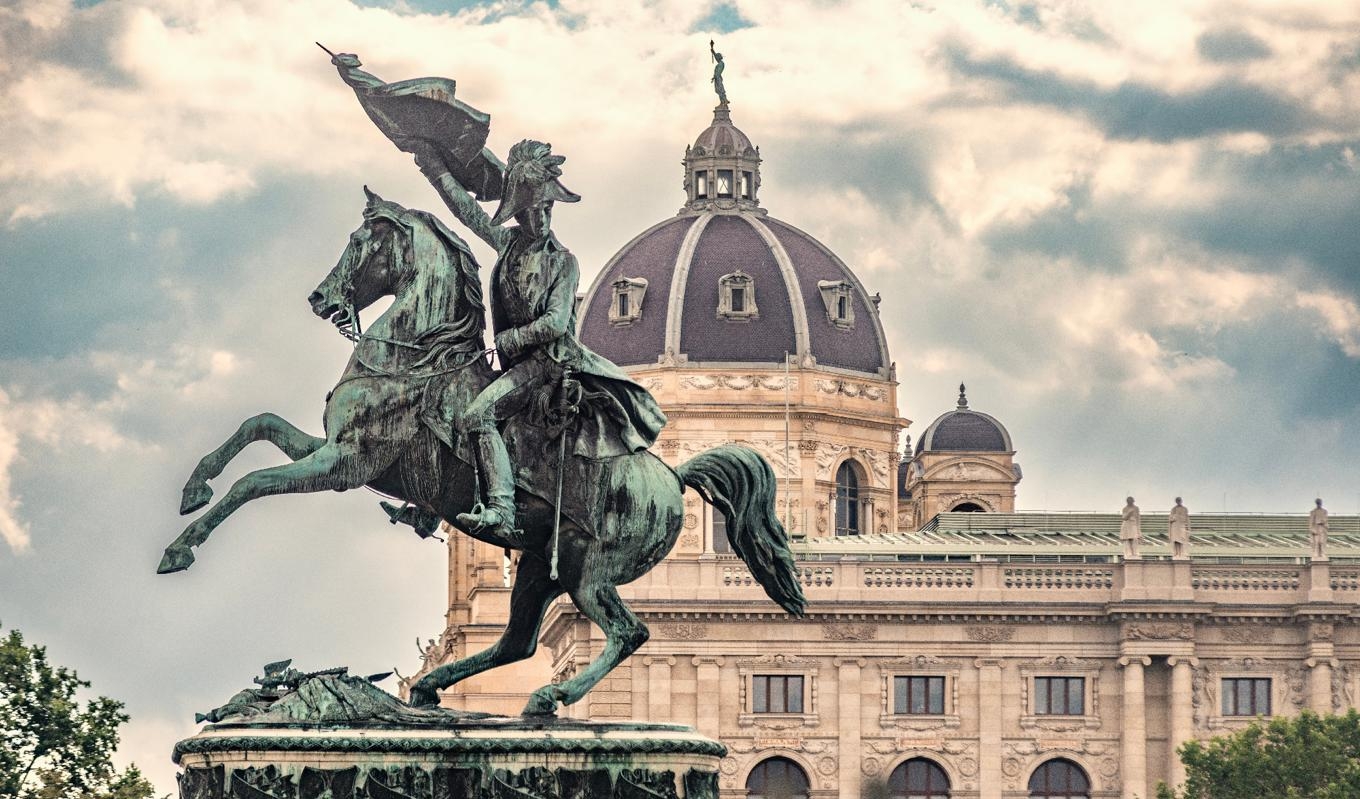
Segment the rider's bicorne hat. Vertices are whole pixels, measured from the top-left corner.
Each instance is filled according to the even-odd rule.
[[[500,204],[493,217],[492,224],[499,225],[525,210],[558,201],[565,202],[578,202],[581,197],[565,188],[558,179],[562,172],[560,166],[565,160],[564,156],[550,154],[552,145],[532,140],[523,140],[510,149]]]

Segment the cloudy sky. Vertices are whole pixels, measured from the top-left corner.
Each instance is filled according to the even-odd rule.
[[[586,199],[557,213],[558,234],[580,257],[587,280],[635,232],[672,214],[682,201],[680,155],[711,117],[707,39],[720,40],[734,120],[763,148],[765,207],[830,244],[883,299],[884,320],[901,382],[901,411],[920,428],[953,405],[956,383],[1010,428],[1025,469],[1022,508],[1116,510],[1129,492],[1155,510],[1182,493],[1193,510],[1306,511],[1317,494],[1337,513],[1360,511],[1360,7],[1352,2],[1002,2],[819,0],[485,3],[178,0],[10,0],[0,8],[0,624],[21,629],[132,712],[122,751],[172,791],[171,743],[192,731],[192,712],[217,705],[267,661],[292,656],[306,667],[415,668],[414,639],[441,630],[444,549],[387,526],[369,493],[270,499],[240,511],[184,575],[155,577],[160,549],[179,532],[178,491],[194,463],[250,414],[269,409],[318,432],[322,398],[342,368],[347,345],[304,304],[360,220],[363,183],[409,206],[440,208],[411,162],[378,134],[312,41],[357,54],[385,80],[437,74],[458,79],[460,98],[493,114],[493,149],[532,135],[567,155],[566,183]],[[280,461],[263,445],[243,456],[225,477]]]

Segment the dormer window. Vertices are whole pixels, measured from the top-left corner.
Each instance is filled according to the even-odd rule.
[[[852,284],[844,280],[838,281],[818,281],[818,287],[825,305],[828,320],[833,326],[843,329],[852,329],[854,325],[854,288]]]
[[[718,169],[717,174],[716,186],[718,198],[729,198],[733,197],[733,170],[729,169]]]
[[[612,282],[613,296],[608,317],[610,325],[627,325],[641,318],[642,308],[648,281],[643,278],[630,278],[624,277]]]
[[[740,271],[720,277],[718,317],[732,321],[745,321],[759,317],[754,294],[754,284],[752,276]]]

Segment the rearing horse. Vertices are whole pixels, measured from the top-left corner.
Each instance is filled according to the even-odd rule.
[[[185,570],[195,561],[191,549],[206,542],[214,529],[245,502],[270,495],[372,487],[451,522],[477,499],[474,470],[443,429],[442,407],[462,407],[496,376],[484,356],[484,310],[476,264],[466,244],[433,216],[386,201],[366,189],[365,222],[353,233],[337,264],[308,299],[315,313],[349,331],[357,345],[343,375],[327,399],[324,416],[325,438],[310,436],[275,414],[265,413],[246,420],[232,437],[200,461],[183,489],[182,515],[207,506],[213,494],[206,482],[220,475],[226,464],[252,441],[270,440],[293,462],[248,473],[167,547],[158,572]],[[517,514],[524,529],[524,544],[512,592],[509,622],[499,641],[487,650],[433,670],[411,687],[411,704],[436,704],[438,690],[491,668],[530,657],[536,649],[541,621],[551,601],[564,593],[605,633],[606,643],[598,657],[571,679],[534,690],[525,714],[554,714],[558,703],[572,704],[648,639],[647,627],[625,606],[616,589],[648,572],[672,549],[681,529],[684,487],[691,487],[726,514],[731,545],[772,599],[792,614],[802,615],[805,602],[784,531],[774,514],[775,478],[768,464],[750,448],[722,446],[701,454],[673,470],[648,451],[598,461],[599,490],[585,494],[596,501],[587,512],[561,516],[559,540],[553,541],[555,504],[522,486],[516,492]],[[387,294],[395,300],[364,334],[357,331],[358,312]],[[557,464],[540,457],[531,466],[541,471],[539,485],[555,480]],[[563,468],[582,472],[588,467],[573,458]],[[498,547],[505,542],[463,530]],[[549,562],[558,554],[556,574]]]

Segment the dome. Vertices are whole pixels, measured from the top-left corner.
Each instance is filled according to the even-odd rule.
[[[690,151],[696,155],[743,155],[752,156],[758,152],[748,137],[731,123],[729,110],[721,105],[715,111],[714,122],[698,136]]]
[[[992,452],[1012,452],[1013,448],[1009,434],[1005,427],[990,415],[969,409],[964,387],[961,383],[957,408],[938,417],[924,432],[918,441],[915,453],[949,451]]]
[[[877,297],[871,297],[848,267],[824,245],[802,230],[772,217],[758,206],[759,156],[748,137],[733,125],[725,103],[715,110],[714,121],[687,150],[685,160],[688,201],[678,214],[643,231],[609,260],[584,297],[580,310],[580,339],[590,348],[622,366],[656,365],[660,362],[784,364],[786,353],[798,356],[801,362],[883,377],[889,376],[890,360],[878,314]]]

